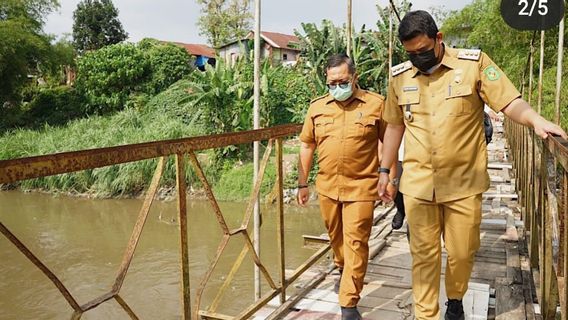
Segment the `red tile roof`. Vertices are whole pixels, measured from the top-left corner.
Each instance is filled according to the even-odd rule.
[[[210,58],[214,58],[216,54],[214,49],[206,45],[200,44],[189,44],[177,42],[171,42],[173,43],[180,46],[184,47],[187,51],[189,53],[192,55],[197,56],[202,56]]]
[[[297,47],[293,45],[294,43],[298,44],[299,40],[296,36],[279,33],[262,31],[260,36],[272,46],[278,48],[282,48],[292,50],[301,51]],[[252,30],[247,37],[249,39],[253,38],[254,33]]]

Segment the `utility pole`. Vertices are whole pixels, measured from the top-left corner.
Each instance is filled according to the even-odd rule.
[[[255,18],[254,41],[254,93],[253,116],[253,129],[258,130],[260,127],[260,117],[259,113],[260,105],[260,62],[261,48],[260,44],[261,34],[261,0],[255,0]],[[257,254],[260,258],[260,208],[259,201],[260,197],[258,197],[254,205],[253,215],[254,217],[254,248]],[[253,144],[253,189],[259,173],[259,141],[255,141]],[[260,271],[256,264],[254,268],[255,300],[260,299],[261,295]]]
[[[348,13],[347,20],[347,35],[346,33],[347,41],[347,55],[351,57],[352,55],[352,0],[348,0],[347,15]]]

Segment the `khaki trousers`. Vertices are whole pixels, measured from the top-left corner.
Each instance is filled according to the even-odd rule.
[[[447,259],[445,275],[445,286],[448,299],[462,299],[467,290],[476,252],[480,245],[480,231],[482,194],[478,194],[470,197],[448,202],[440,203],[418,199],[405,195],[404,200],[410,233],[410,247],[413,260],[412,265],[412,286],[415,309],[415,317],[419,320],[440,320],[439,296],[440,278],[442,257],[441,252],[441,237],[443,237],[447,255]]]
[[[330,237],[330,242],[335,256],[334,261],[337,266],[343,270],[340,286],[339,297],[339,304],[343,307],[352,307],[356,306],[360,298],[360,293],[362,289],[368,262],[369,249],[368,244],[372,225],[374,206],[374,201],[346,202],[340,202],[319,194],[319,200],[321,213]]]

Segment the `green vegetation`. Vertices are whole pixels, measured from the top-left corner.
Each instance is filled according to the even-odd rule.
[[[2,0],[0,4],[0,109],[5,104],[13,108],[17,106],[21,98],[22,91],[28,80],[28,75],[38,72],[41,67],[49,64],[52,53],[50,39],[42,30],[44,23],[45,16],[56,9],[59,5],[57,0]]]
[[[46,126],[40,130],[30,130],[18,129],[5,134],[0,139],[0,159],[18,158],[36,155],[121,145],[157,140],[171,139],[198,135],[202,130],[196,126],[188,126],[181,118],[171,117],[169,112],[163,112],[160,103],[164,96],[176,97],[187,88],[187,83],[181,82],[150,101],[148,111],[141,112],[131,108],[119,112],[113,115],[101,116],[94,116],[73,121],[64,127],[58,127]],[[143,190],[151,178],[155,167],[155,161],[142,161],[123,165],[21,182],[21,187],[25,189],[36,188],[54,191],[76,192],[81,193],[86,192],[101,196],[110,196],[131,195]],[[166,184],[173,184],[175,180],[173,162],[170,161],[164,179]]]
[[[96,51],[88,52],[78,60],[78,74],[76,86],[84,95],[86,99],[86,112],[90,114],[96,113],[101,114],[122,110],[133,96],[146,94],[151,95],[161,92],[178,80],[189,75],[192,70],[192,59],[183,48],[170,44],[162,44],[154,40],[147,39],[142,41],[138,45],[132,44],[119,44],[111,45]]]

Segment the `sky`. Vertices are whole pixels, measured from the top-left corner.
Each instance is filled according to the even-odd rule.
[[[112,0],[119,11],[119,19],[122,23],[125,30],[129,35],[129,41],[136,42],[147,37],[168,41],[174,41],[188,43],[207,43],[206,39],[200,35],[196,23],[200,15],[200,8],[194,0]],[[323,19],[330,19],[337,25],[345,24],[346,18],[347,0],[263,0],[261,8],[261,30],[293,34],[294,29],[299,29],[302,22],[314,22],[319,24]],[[59,0],[61,5],[58,11],[49,15],[44,30],[59,37],[72,33],[73,15],[79,0]],[[377,4],[384,6],[388,5],[388,0],[353,0],[353,21],[356,31],[364,24],[368,27],[374,27],[378,16],[376,8]],[[413,9],[427,9],[433,6],[443,6],[447,9],[452,10],[461,9],[473,0],[460,0],[456,1],[440,0],[413,0]]]

